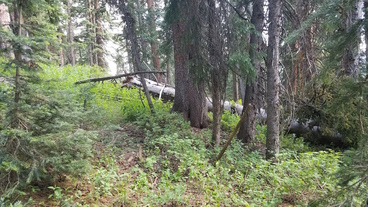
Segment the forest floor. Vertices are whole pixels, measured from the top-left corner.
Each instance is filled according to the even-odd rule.
[[[108,140],[99,140],[93,144],[94,154],[92,163],[95,167],[102,168],[108,168],[109,166],[105,163],[99,161],[105,157],[116,157],[117,173],[122,174],[131,172],[132,168],[139,166],[144,168],[143,163],[147,157],[144,152],[146,150],[144,146],[144,141],[146,137],[142,129],[131,124],[121,125],[121,128],[113,131],[102,130],[97,133],[102,137],[108,138]],[[121,199],[120,195],[113,195],[94,197],[91,196],[95,190],[94,185],[90,183],[88,179],[82,178],[77,180],[66,175],[61,175],[59,179],[53,184],[63,190],[61,197],[74,197],[74,195],[78,194],[73,201],[83,206],[85,205],[100,206],[130,206],[134,203],[139,206],[140,194],[131,194],[125,196],[129,196],[129,203],[125,204],[118,203]],[[62,202],[59,200],[51,199],[55,189],[40,185],[41,186],[34,185],[29,188],[27,195],[22,200],[26,202],[31,197],[35,206],[59,206]],[[192,198],[188,204],[180,204],[174,202],[159,206],[167,207],[178,206],[198,206],[198,205],[204,197],[198,188],[194,186],[188,185],[187,191],[189,196]],[[172,157],[172,165],[174,172],[180,164],[180,161]],[[160,175],[158,175],[152,183],[152,188],[154,189],[160,180]],[[202,129],[192,128],[192,133],[200,134]],[[130,175],[133,180],[138,176],[138,173],[134,173]],[[132,185],[135,183],[128,183],[125,185]],[[108,149],[115,148],[114,152]]]
[[[95,183],[91,183],[90,177],[86,176],[78,179],[70,177],[66,175],[61,175],[59,179],[54,183],[55,188],[51,189],[50,186],[34,185],[29,188],[23,200],[25,201],[31,197],[33,200],[33,206],[68,206],[64,204],[76,203],[79,206],[142,206],[142,194],[132,191],[129,193],[127,190],[123,200],[120,193],[113,193],[114,185],[120,185],[109,179],[110,187],[105,186],[104,193],[98,192],[102,190],[96,187]],[[144,145],[146,135],[141,128],[132,124],[121,125],[121,128],[113,130],[100,130],[96,132],[103,138],[93,144],[94,155],[91,161],[95,172],[104,169],[108,172],[111,165],[110,161],[117,163],[113,167],[116,173],[122,175],[129,174],[130,183],[124,183],[125,187],[137,185],[134,181],[139,176],[139,172],[134,172],[134,168],[139,167],[146,171],[145,161],[148,157],[145,152],[149,150]],[[187,182],[185,193],[180,196],[191,198],[185,204],[181,204],[175,200],[159,205],[164,207],[181,206],[212,206],[203,192],[203,187],[195,182]],[[161,178],[160,165],[153,166],[158,173],[148,181],[151,183],[151,193],[161,193],[157,188]],[[291,194],[282,195],[282,199],[276,206],[295,206],[298,198]],[[180,160],[171,155],[170,160],[170,170],[176,172],[180,164]],[[259,156],[264,156],[265,150],[265,145],[260,142],[253,145],[251,150],[261,152]],[[193,127],[190,132],[195,136],[203,137],[210,130],[206,129],[201,130]],[[222,137],[227,137],[229,133],[222,132]],[[304,195],[312,198],[316,195]],[[114,160],[109,161],[109,158],[114,158]],[[101,177],[105,176],[102,173]],[[61,192],[57,193],[58,189]]]
[[[91,162],[95,167],[105,168],[109,167],[106,164],[99,161],[104,157],[117,157],[116,162],[118,169],[118,173],[123,174],[129,172],[134,166],[138,166],[140,163],[139,155],[140,149],[143,151],[142,145],[144,142],[145,136],[141,129],[136,126],[129,124],[127,124],[116,130],[110,131],[102,130],[97,132],[103,137],[108,137],[109,140],[98,140],[93,145],[93,153],[94,155]],[[93,191],[95,191],[94,187],[87,178],[76,179],[63,175],[53,184],[67,191],[61,196],[66,197],[78,194],[77,198],[74,201],[82,205],[95,203],[98,206],[120,206],[115,204],[115,201],[120,199],[117,197],[111,196],[94,198],[90,196]],[[49,196],[54,194],[54,191],[47,186],[35,186],[30,186],[24,201],[26,201],[30,196],[33,200],[34,206],[58,206],[61,201],[56,201]],[[108,149],[112,146],[116,147],[117,150],[113,152]],[[34,190],[35,187],[39,187],[39,190]],[[134,200],[135,195],[130,198]],[[142,153],[142,157],[145,157],[144,153]],[[121,205],[125,207],[130,205]]]
[[[42,173],[51,176],[41,181],[33,178],[32,182],[25,184],[25,189],[20,189],[21,197],[0,197],[0,202],[8,200],[10,202],[22,201],[26,206],[306,206],[310,205],[321,206],[340,193],[341,188],[336,177],[343,153],[328,149],[313,149],[301,139],[296,139],[290,135],[280,137],[280,152],[272,163],[265,159],[266,127],[258,125],[254,144],[246,146],[235,138],[219,162],[214,165],[212,161],[220,153],[221,147],[214,147],[210,145],[211,135],[210,127],[202,130],[190,127],[180,114],[170,113],[172,104],[153,99],[156,112],[153,116],[139,90],[122,88],[119,84],[109,82],[75,86],[77,80],[89,78],[94,69],[82,66],[61,68],[45,66],[42,78],[49,81],[42,85],[35,85],[33,90],[49,99],[49,108],[35,108],[41,120],[51,115],[56,118],[45,123],[41,122],[39,136],[26,134],[24,147],[44,153],[38,159],[47,161],[51,167],[45,169],[42,165],[38,166]],[[224,144],[239,120],[239,116],[226,111],[221,120],[222,132],[221,137]],[[22,182],[26,183],[31,170],[24,167],[33,164],[28,158],[20,168],[25,176]],[[53,169],[60,173],[53,174]],[[52,108],[56,102],[57,109]],[[213,115],[209,113],[210,120]]]

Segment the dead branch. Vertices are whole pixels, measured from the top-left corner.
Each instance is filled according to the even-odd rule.
[[[109,80],[113,79],[117,79],[122,77],[138,75],[138,74],[155,73],[165,73],[167,72],[155,71],[139,71],[137,72],[124,74],[120,74],[115,76],[110,76],[98,78],[94,78],[78,81],[74,83],[76,84],[80,84],[92,82],[97,82]]]
[[[230,136],[229,140],[227,142],[217,157],[214,162],[214,165],[216,165],[216,162],[220,160],[227,148],[230,144],[233,139],[237,133],[242,123],[245,119],[248,113],[251,106],[251,104],[249,104],[246,109],[234,130]]]

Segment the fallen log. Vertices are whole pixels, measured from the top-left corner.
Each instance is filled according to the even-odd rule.
[[[303,137],[304,140],[312,144],[312,145],[321,146],[328,146],[336,148],[340,148],[344,149],[349,147],[349,145],[340,133],[332,129],[330,133],[324,133],[324,130],[319,126],[314,124],[304,123],[300,123],[297,121],[293,121],[290,125],[285,131],[286,134],[294,134],[296,138],[297,137]]]
[[[285,133],[290,134],[295,134],[296,137],[303,137],[305,141],[306,141],[315,145],[324,145],[334,147],[345,148],[348,146],[346,142],[344,142],[342,135],[337,132],[332,134],[324,134],[320,126],[318,126],[313,123],[303,124],[295,121],[290,124],[290,126],[285,129]],[[167,85],[158,83],[154,81],[146,79],[147,85],[150,92],[153,96],[158,97],[162,97],[166,101],[173,101],[175,96],[175,87]],[[240,115],[242,114],[243,106],[239,104],[234,104],[228,101],[223,102],[224,109]],[[260,109],[260,110],[257,116],[261,124],[266,122],[267,115],[264,109]],[[130,81],[131,86],[142,87],[141,83],[137,77],[133,77]],[[207,106],[209,111],[213,110],[211,98],[207,97]]]
[[[164,84],[158,83],[154,81],[146,79],[146,82],[150,93],[156,97],[160,97],[160,96],[166,101],[173,101],[175,96],[175,88],[172,86]],[[243,106],[239,104],[234,104],[228,101],[224,101],[223,103],[224,109],[225,110],[231,111],[232,113],[236,113],[240,116],[242,114]],[[142,85],[139,79],[135,77],[133,77],[130,81],[131,86],[140,87],[141,89]],[[207,106],[209,111],[212,111],[213,106],[212,103],[212,99],[208,97],[207,98]]]
[[[175,96],[175,87],[165,84],[158,83],[149,79],[145,79],[147,84],[148,89],[151,94],[156,97],[159,97],[166,101],[173,101]],[[128,87],[134,86],[137,87],[142,88],[143,86],[141,82],[138,77],[135,77],[135,75],[147,73],[164,73],[166,72],[146,71],[140,71],[142,72],[129,73],[125,74],[121,74],[114,76],[110,76],[98,78],[94,78],[78,81],[74,84],[80,84],[94,82],[102,82],[107,80],[116,79],[124,77],[130,77],[129,82],[124,85]],[[228,101],[223,102],[224,109],[240,115],[242,114],[243,106],[239,104],[233,104]],[[213,106],[211,98],[207,97],[207,106],[209,111],[212,111]],[[261,117],[265,119],[265,113],[263,109],[261,109]]]
[[[327,135],[323,133],[320,126],[311,126],[294,121],[289,126],[285,131],[288,134],[294,134],[298,137],[303,137],[307,141],[313,144],[318,145],[326,145],[330,146],[343,148],[347,147],[347,143],[344,140],[341,134],[337,133],[337,132],[331,135]],[[154,97],[161,98],[165,101],[173,101],[175,96],[175,87],[165,84],[158,83],[149,79],[145,79],[149,91]],[[138,77],[130,76],[138,74],[139,73],[133,73],[123,74],[119,75],[100,78],[94,78],[76,82],[75,84],[79,84],[91,82],[96,82],[103,81],[111,79],[115,79],[129,76],[128,81],[122,87],[133,87],[143,88],[142,84]],[[224,109],[240,115],[242,114],[243,106],[239,104],[234,104],[228,101],[223,102]],[[260,109],[258,116],[260,123],[265,123],[267,115],[264,109]],[[207,106],[209,111],[211,111],[213,107],[211,98],[207,97]]]
[[[154,81],[147,79],[145,79],[149,92],[155,97],[161,97],[163,100],[168,101],[173,101],[175,96],[175,88],[169,85],[165,84],[158,83]],[[134,87],[142,88],[142,84],[138,77],[132,77],[129,82],[124,86],[129,87],[135,86]]]

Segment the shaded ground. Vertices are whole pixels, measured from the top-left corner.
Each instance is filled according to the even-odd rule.
[[[130,171],[132,167],[139,165],[140,161],[139,158],[140,154],[144,157],[142,146],[145,138],[145,132],[134,125],[129,124],[123,126],[119,129],[111,130],[104,130],[98,131],[99,136],[99,140],[94,143],[94,154],[92,164],[95,168],[104,168],[108,167],[106,163],[100,162],[104,156],[109,157],[114,154],[116,158],[116,163],[119,168],[119,172],[122,174]],[[111,196],[102,196],[97,199],[90,196],[93,191],[95,191],[93,186],[85,178],[79,179],[71,178],[62,174],[59,179],[52,185],[61,188],[64,195],[75,196],[74,201],[77,201],[82,204],[96,204],[96,206],[113,206],[112,201],[118,199]],[[28,188],[27,196],[26,196],[21,200],[26,201],[31,197],[33,201],[32,206],[57,206],[62,205],[55,197],[54,190],[49,188],[49,184],[37,184]],[[112,148],[116,149],[113,152],[108,150]]]
[[[93,170],[92,171],[93,175],[98,175],[98,171],[105,170],[108,172],[112,166],[118,168],[113,171],[120,175],[126,175],[130,178],[124,178],[124,183],[121,187],[117,178],[117,182],[112,178],[112,182],[108,182],[112,187],[111,194],[99,191],[96,187],[96,179],[88,179],[86,175],[81,179],[77,179],[66,176],[61,176],[52,186],[61,188],[63,197],[58,199],[54,189],[50,189],[48,185],[33,186],[28,189],[28,194],[23,201],[26,201],[30,196],[34,201],[33,206],[70,206],[76,202],[82,205],[93,206],[140,206],[145,195],[136,190],[131,190],[137,185],[133,181],[138,177],[140,173],[133,170],[138,168],[143,171],[149,174],[148,179],[150,192],[155,192],[160,193],[159,185],[163,168],[161,159],[154,166],[150,172],[144,164],[146,159],[145,151],[148,152],[153,149],[145,148],[144,142],[146,138],[146,132],[134,125],[130,124],[113,129],[106,129],[97,131],[99,140],[94,143],[94,155],[92,161]],[[185,184],[185,192],[181,195],[188,201],[186,206],[204,206],[212,204],[205,198],[203,186],[195,179],[189,180]],[[295,206],[297,201],[301,199],[292,194],[286,194],[282,196],[282,203],[278,206]],[[169,166],[170,172],[177,172],[180,161],[174,156],[168,156]],[[192,128],[191,131],[193,135],[203,139],[207,129],[203,130]],[[262,143],[258,142],[249,148],[251,151],[255,150],[264,153],[265,147]],[[170,201],[162,206],[168,207],[175,206],[185,206],[175,201]],[[222,132],[224,143],[228,138],[228,133]],[[117,190],[114,188],[117,184],[121,188]],[[186,172],[183,172],[182,177],[187,177]],[[66,203],[71,196],[69,205]],[[208,145],[209,140],[205,140]],[[162,153],[167,153],[163,150]],[[307,197],[314,197],[310,195]]]
[[[119,173],[122,174],[129,172],[132,179],[137,177],[139,173],[131,173],[133,167],[138,166],[143,167],[141,160],[145,160],[144,147],[144,141],[146,136],[144,131],[136,126],[129,124],[114,130],[104,130],[98,131],[99,136],[99,140],[94,143],[94,154],[92,164],[96,170],[103,168],[109,168],[108,164],[100,161],[105,157],[110,157],[114,154]],[[55,196],[55,189],[50,189],[48,184],[29,187],[27,194],[22,200],[25,202],[31,197],[33,201],[32,206],[70,206],[73,202],[77,202],[83,205],[94,206],[130,206],[138,203],[142,195],[128,193],[129,202],[125,203],[121,201],[120,195],[112,195],[96,196],[95,187],[85,178],[77,179],[62,175],[58,181],[53,184],[54,187],[60,187],[63,197],[58,200]],[[203,202],[203,195],[202,188],[196,183],[191,182],[187,183],[185,196],[190,198],[190,206],[202,206],[207,204]],[[156,164],[155,169],[157,173],[156,177],[151,180],[153,190],[157,190],[155,185],[161,181],[160,165]],[[173,172],[177,171],[180,161],[173,156],[169,157],[170,163],[170,168]],[[166,207],[186,206],[175,202],[171,202],[161,206]],[[68,204],[62,201],[72,196],[73,200]],[[199,129],[192,129],[192,133],[201,134]],[[108,149],[114,148],[113,152]]]

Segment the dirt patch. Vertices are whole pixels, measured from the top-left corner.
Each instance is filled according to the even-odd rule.
[[[130,171],[132,167],[133,167],[139,164],[140,163],[138,153],[139,152],[128,152],[123,155],[118,159],[117,164],[119,165],[120,173],[125,173]]]
[[[143,144],[146,136],[145,131],[136,126],[131,124],[126,124],[128,125],[124,125],[117,129],[113,130],[105,130],[99,131],[100,142],[101,142],[110,146],[114,146],[123,149],[123,150],[131,147],[135,149],[137,144]]]
[[[292,205],[291,206],[295,205],[295,200],[296,202],[297,198],[295,195],[291,194],[286,194],[282,196],[282,202],[281,206],[288,206]]]

